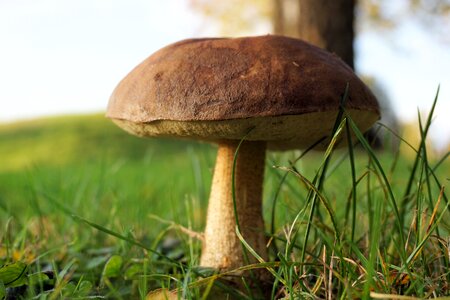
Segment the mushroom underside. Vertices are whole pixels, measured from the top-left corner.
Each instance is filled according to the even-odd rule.
[[[263,141],[267,142],[267,148],[273,150],[305,149],[322,137],[329,136],[331,132],[339,110],[324,111],[297,115],[274,116],[224,120],[214,120],[210,121],[202,120],[189,121],[167,120],[157,120],[149,122],[139,123],[121,119],[114,119],[114,122],[123,129],[135,135],[145,137],[154,136],[187,138],[215,142],[219,142],[225,140],[239,140],[246,135],[246,140],[253,141]],[[361,131],[365,131],[380,117],[376,111],[364,110],[348,109],[347,113],[359,127]],[[327,146],[324,143],[322,147]]]

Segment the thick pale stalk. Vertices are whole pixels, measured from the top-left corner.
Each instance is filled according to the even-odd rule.
[[[217,158],[213,178],[205,231],[205,238],[201,260],[201,266],[213,267],[222,270],[230,270],[245,265],[242,245],[235,232],[236,226],[232,195],[232,174],[234,154],[238,145],[238,141],[227,141],[219,144]],[[239,150],[235,172],[235,190],[238,219],[242,235],[249,245],[261,256],[265,259],[267,258],[266,241],[264,234],[264,224],[262,216],[262,187],[264,172],[266,142],[244,142]],[[248,254],[249,262],[257,262],[250,253]]]

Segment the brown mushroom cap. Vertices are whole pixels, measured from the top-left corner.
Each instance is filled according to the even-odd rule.
[[[349,90],[346,108],[362,131],[368,129],[380,116],[377,100],[366,86],[342,60],[335,55],[300,40],[281,36],[267,35],[258,37],[191,39],[178,42],[161,49],[142,62],[121,81],[112,94],[107,111],[107,117],[112,118],[121,127],[134,134],[142,136],[173,136],[195,138],[210,141],[229,139],[240,139],[252,128],[249,140],[268,141],[268,148],[281,149],[302,148],[308,146],[322,137],[329,135],[335,120],[341,98],[348,83]]]

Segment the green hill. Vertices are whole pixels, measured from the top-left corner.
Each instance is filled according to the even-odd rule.
[[[141,220],[148,222],[147,214],[151,211],[155,213],[162,212],[162,216],[178,212],[177,205],[169,211],[167,207],[181,201],[188,195],[201,196],[206,201],[211,176],[210,171],[214,162],[215,149],[210,145],[187,141],[179,141],[172,139],[145,139],[136,137],[126,133],[100,114],[92,115],[74,115],[45,118],[0,125],[0,226],[10,215],[16,215],[18,219],[27,220],[33,215],[56,210],[47,197],[52,197],[67,204],[74,212],[89,217],[106,220],[110,217],[109,213],[99,215],[95,213],[107,206],[109,211],[115,205],[120,209],[125,224],[132,224],[131,220]],[[148,203],[152,207],[141,208]]]
[[[179,142],[172,140],[141,139],[130,135],[119,128],[101,114],[92,115],[71,115],[45,118],[0,125],[0,173],[8,171],[17,171],[37,165],[56,166],[75,164],[103,159],[113,160],[118,159],[124,159],[138,160],[143,158],[149,151],[162,150],[166,153],[169,152],[180,151],[180,147],[186,147],[186,142]]]

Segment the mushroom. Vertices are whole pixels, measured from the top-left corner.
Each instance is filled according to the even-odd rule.
[[[218,143],[218,150],[211,188],[201,260],[202,266],[228,270],[243,266],[245,262],[241,242],[236,233],[236,221],[232,193],[232,173],[235,153],[241,139],[245,138],[238,151],[235,169],[235,194],[237,217],[241,234],[248,244],[263,258],[267,258],[266,240],[262,210],[262,189],[266,148],[275,150],[304,149],[320,139],[330,135],[344,91],[349,86],[346,110],[362,131],[366,130],[380,117],[377,100],[370,91],[346,64],[335,55],[297,39],[273,35],[255,37],[187,39],[167,46],[154,53],[135,68],[118,84],[109,101],[107,116],[123,129],[135,135],[146,137],[155,136],[189,138]]]

